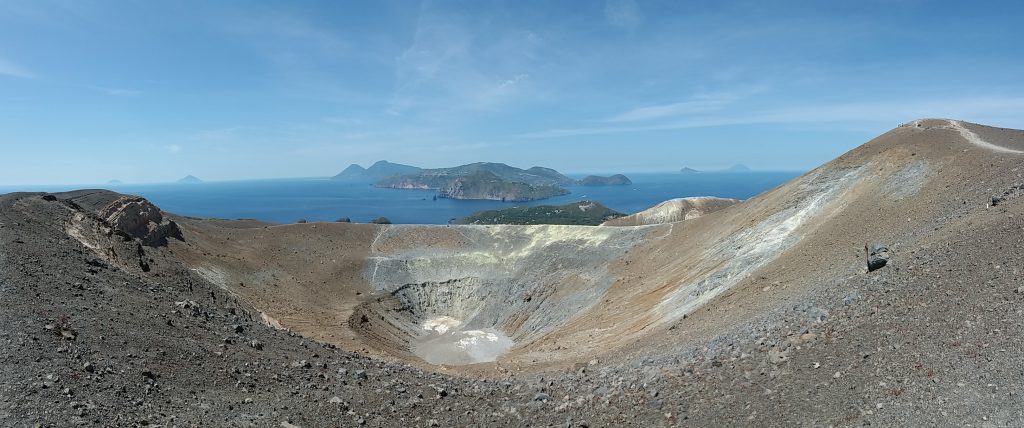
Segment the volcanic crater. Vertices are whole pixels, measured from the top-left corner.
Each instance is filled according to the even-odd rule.
[[[144,423],[251,425],[395,424],[396,420],[421,425],[660,425],[693,424],[836,425],[976,424],[1017,425],[1024,419],[1021,384],[1024,289],[1024,132],[943,119],[920,119],[898,127],[816,169],[749,200],[718,203],[706,213],[690,213],[699,203],[664,204],[655,215],[633,217],[629,226],[445,226],[326,223],[288,224],[191,218],[162,212],[144,199],[95,189],[57,194],[17,193],[0,196],[0,314],[5,322],[0,418],[123,425]],[[872,249],[888,258],[869,272],[866,259]],[[663,212],[674,205],[686,213]]]

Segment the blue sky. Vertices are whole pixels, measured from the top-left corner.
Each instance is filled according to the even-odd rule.
[[[686,0],[530,1],[327,1],[321,2],[0,0],[0,184],[101,183],[114,178],[127,182],[160,182],[191,174],[210,180],[333,175],[352,162],[367,165],[380,158],[432,168],[484,160],[524,167],[541,164],[567,172],[633,172],[723,168],[739,162],[757,169],[810,169],[905,121],[921,117],[946,117],[1024,129],[1023,1],[690,1]]]

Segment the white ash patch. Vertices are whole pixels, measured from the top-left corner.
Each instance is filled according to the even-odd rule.
[[[431,319],[423,323],[425,334],[413,347],[413,353],[428,363],[438,365],[462,365],[494,361],[512,347],[515,343],[505,333],[493,328],[459,330],[463,322],[451,317],[444,316]]]
[[[458,328],[462,325],[462,322],[450,316],[441,316],[426,320],[420,325],[424,331],[442,334],[452,331]]]

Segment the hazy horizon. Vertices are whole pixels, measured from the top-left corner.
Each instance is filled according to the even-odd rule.
[[[188,1],[170,3],[63,1],[16,2],[0,0],[0,147],[7,164],[0,171],[0,186],[102,184],[117,178],[126,184],[171,182],[189,174],[210,181],[333,176],[353,162],[367,166],[380,159],[430,168],[490,160],[524,168],[539,164],[570,174],[669,172],[685,167],[715,171],[739,162],[757,170],[798,171],[811,169],[906,121],[924,117],[946,117],[1004,127],[1024,128],[1024,59],[1012,54],[1024,41],[1018,22],[1024,3],[1004,1],[978,5],[955,1],[873,0],[851,3],[802,1],[705,3],[629,0],[582,2],[476,1],[472,2],[394,1],[249,4]]]
[[[59,187],[76,186],[124,186],[128,187],[137,186],[175,184],[188,185],[209,183],[285,180],[306,180],[329,179],[338,174],[324,175],[285,176],[275,177],[244,177],[210,180],[190,174],[188,175],[168,180],[158,181],[128,181],[115,178],[100,182],[82,182],[22,183],[14,184],[0,183],[0,190],[11,190],[23,186],[29,189],[34,189],[47,186]],[[681,173],[680,168],[675,170],[621,171],[557,171],[571,178],[581,178],[587,175],[602,175],[623,174],[628,176],[633,175],[664,175]],[[727,169],[735,164],[719,168],[697,170],[696,173],[709,174],[735,174],[758,173],[794,172],[804,173],[807,169],[751,169],[747,171],[731,171]],[[187,176],[200,179],[203,183],[180,183],[179,181]],[[510,165],[526,169],[533,166],[546,166],[544,165]]]

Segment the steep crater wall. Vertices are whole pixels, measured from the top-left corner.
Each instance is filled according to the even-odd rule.
[[[643,240],[651,228],[608,228],[546,225],[542,226],[391,226],[382,228],[372,244],[365,277],[378,296],[358,307],[350,321],[350,327],[362,334],[372,345],[398,355],[414,355],[431,363],[458,364],[492,361],[497,355],[492,352],[482,352],[483,357],[472,357],[474,353],[489,345],[525,346],[599,302],[614,281],[609,265]],[[437,359],[436,352],[424,354],[424,343],[448,343],[452,356]]]
[[[397,355],[417,357],[433,364],[462,364],[491,361],[507,349],[540,355],[546,360],[565,354],[555,341],[585,352],[599,350],[582,336],[588,335],[610,346],[683,317],[739,283],[792,248],[803,236],[846,204],[844,196],[863,178],[865,168],[832,168],[811,173],[789,184],[789,189],[747,208],[760,212],[751,221],[704,225],[715,229],[698,241],[675,231],[673,224],[629,227],[542,226],[458,226],[452,227],[392,226],[381,229],[372,243],[364,277],[378,295],[359,307],[350,325],[373,345]],[[641,259],[660,253],[677,251],[685,246],[685,257],[665,260],[659,266],[627,269],[631,284],[610,289],[617,279],[609,267],[631,260],[625,253],[635,248]],[[505,346],[499,351],[479,347]],[[606,309],[618,307],[608,315]]]

